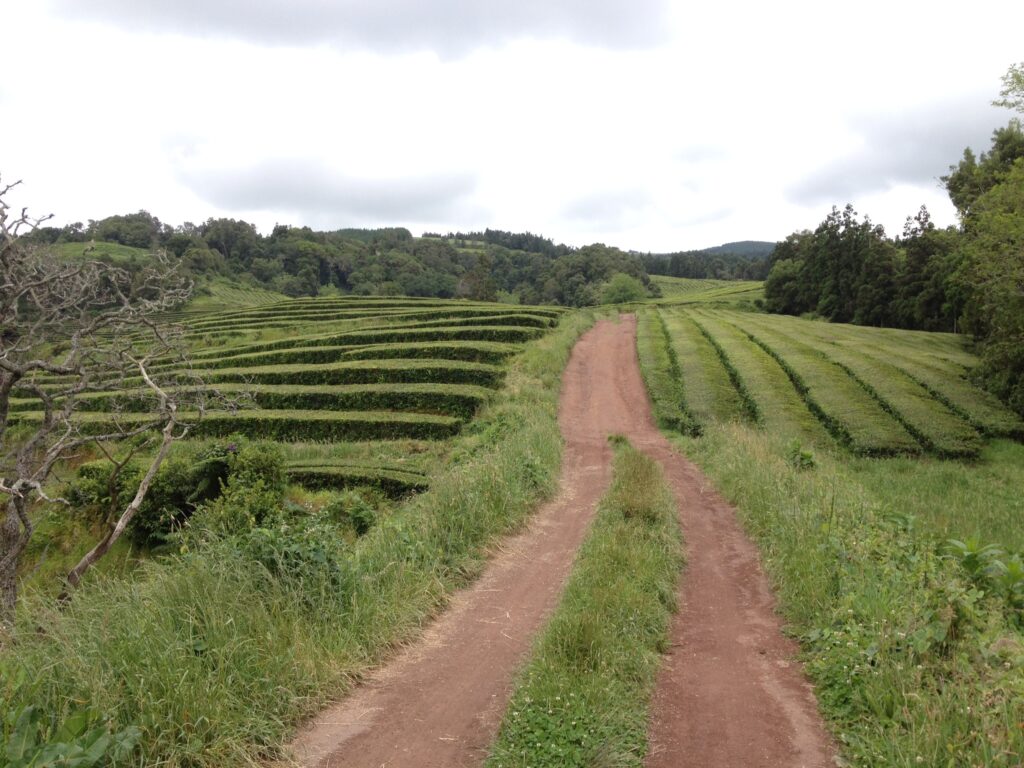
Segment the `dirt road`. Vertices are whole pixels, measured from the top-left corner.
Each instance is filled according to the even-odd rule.
[[[378,672],[341,704],[326,711],[292,743],[293,753],[310,768],[434,768],[479,765],[498,728],[515,672],[529,650],[532,639],[556,604],[577,550],[610,479],[611,452],[605,437],[619,432],[662,464],[679,503],[689,562],[682,582],[682,610],[673,624],[673,646],[659,679],[652,720],[650,766],[787,766],[809,768],[830,764],[831,749],[809,688],[791,659],[796,649],[783,636],[754,546],[744,537],[731,508],[715,495],[697,468],[674,452],[653,424],[635,353],[635,319],[625,318],[620,324],[603,321],[578,341],[564,376],[559,418],[566,445],[560,495],[540,510],[527,530],[507,543],[478,583],[464,592],[419,641]]]

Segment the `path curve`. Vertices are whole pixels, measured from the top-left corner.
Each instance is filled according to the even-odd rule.
[[[293,754],[308,768],[453,768],[480,765],[497,731],[518,666],[524,661],[534,637],[558,601],[577,550],[611,477],[611,454],[606,435],[619,432],[662,465],[677,500],[688,553],[687,567],[680,584],[682,603],[672,629],[672,647],[657,681],[647,766],[818,768],[830,764],[834,751],[820,719],[811,691],[794,659],[796,648],[783,634],[755,547],[744,535],[731,508],[713,490],[697,468],[674,451],[654,425],[635,354],[636,318],[626,317],[619,323],[601,321],[577,342],[564,375],[558,420],[566,443],[559,497],[542,507],[524,532],[507,541],[480,580],[459,595],[420,640],[374,674],[347,699],[322,713],[292,744]]]

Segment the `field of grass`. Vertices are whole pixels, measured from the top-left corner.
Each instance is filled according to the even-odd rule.
[[[768,431],[809,444],[818,445],[827,444],[831,439],[820,423],[808,409],[778,362],[756,344],[751,344],[749,338],[735,326],[710,313],[699,313],[694,316],[702,327],[716,340],[733,367],[746,395],[753,401],[760,424]]]
[[[929,452],[945,456],[976,456],[981,448],[980,436],[974,428],[932,395],[928,390],[901,370],[895,362],[862,354],[812,334],[802,333],[800,327],[765,316],[751,318],[751,327],[768,333],[779,332],[788,340],[799,340],[812,349],[840,366],[886,410],[898,420]]]
[[[675,388],[687,393],[690,408],[705,379],[725,367],[736,396],[756,404],[756,421],[704,414],[700,438],[676,436],[678,446],[698,462],[720,490],[737,506],[748,532],[757,540],[793,633],[799,636],[822,709],[850,765],[1017,766],[1024,752],[1024,526],[1024,445],[1020,419],[966,377],[976,361],[964,337],[848,326],[682,303],[659,308],[677,353],[679,382],[648,387],[653,399]],[[698,327],[718,358],[696,352],[693,328]],[[641,365],[656,366],[658,361],[640,354]]]
[[[712,304],[718,306],[753,307],[758,300],[764,301],[763,281],[720,280],[680,278],[664,276],[651,276],[651,280],[660,288],[664,297],[655,303],[668,305],[679,304]]]
[[[1002,436],[1020,439],[1024,434],[1022,420],[967,379],[968,370],[975,361],[966,341],[960,336],[855,327],[699,305],[662,306],[641,312],[641,329],[654,328],[659,317],[672,357],[644,354],[645,340],[640,341],[641,364],[656,408],[680,407],[699,424],[730,421],[744,416],[770,432],[815,449],[844,449],[857,456],[926,456],[968,460],[981,458],[988,438]]]
[[[60,257],[69,260],[77,260],[81,259],[110,261],[115,264],[124,264],[132,262],[144,264],[150,260],[150,255],[148,250],[107,242],[95,242],[91,243],[63,243],[53,246]]]

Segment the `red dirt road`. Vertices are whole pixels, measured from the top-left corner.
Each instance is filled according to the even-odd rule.
[[[419,641],[373,675],[346,700],[321,714],[291,745],[297,760],[311,768],[453,768],[480,765],[501,721],[516,670],[529,650],[531,641],[557,602],[577,551],[610,478],[611,453],[606,436],[618,432],[661,463],[679,504],[689,561],[681,581],[682,608],[672,627],[672,647],[660,675],[654,700],[647,765],[701,768],[744,766],[815,768],[829,765],[834,751],[821,722],[812,693],[792,659],[796,649],[783,635],[755,547],[744,535],[731,508],[715,494],[698,469],[675,452],[654,425],[635,355],[635,318],[625,318],[619,324],[603,320],[578,341],[564,375],[559,418],[566,444],[560,494],[537,513],[527,530],[508,541],[478,583],[461,593]]]

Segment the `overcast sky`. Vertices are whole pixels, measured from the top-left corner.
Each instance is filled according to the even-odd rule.
[[[223,216],[253,221],[266,233],[276,222],[324,228],[403,225],[415,232],[492,228],[530,230],[576,246],[596,241],[638,250],[676,251],[745,239],[776,240],[820,222],[832,206],[850,202],[893,234],[924,203],[942,225],[956,220],[938,179],[969,145],[981,151],[1012,113],[989,106],[1010,63],[1024,60],[1024,3],[986,0],[972,2],[666,2],[647,0],[0,0],[0,176],[25,182],[14,201],[66,223],[145,209],[171,224]]]

